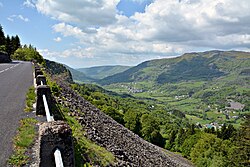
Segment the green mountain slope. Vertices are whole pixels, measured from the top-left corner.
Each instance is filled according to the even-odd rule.
[[[242,69],[244,74],[249,67],[250,67],[249,63],[250,53],[245,52],[229,51],[207,51],[209,52],[191,53],[185,54],[181,56],[176,58],[166,59],[153,60],[144,62],[121,73],[109,76],[97,82],[102,85],[107,85],[115,83],[126,82],[131,82],[152,81],[159,84],[178,82],[185,81],[204,81],[211,80],[214,78],[218,78],[235,72],[240,74]]]
[[[122,66],[119,65],[115,66],[101,66],[86,68],[82,68],[76,69],[79,71],[83,73],[87,76],[91,78],[98,79],[102,79],[109,76],[122,72],[130,68],[129,66]]]
[[[81,72],[70,67],[66,65],[63,65],[71,72],[73,80],[76,82],[88,82],[86,83],[90,82],[94,82],[96,80],[92,78],[87,76],[87,75],[82,72]]]
[[[139,98],[148,98],[156,100],[158,105],[165,107],[169,110],[178,110],[184,113],[189,120],[193,123],[202,125],[202,128],[208,124],[213,123],[223,124],[226,123],[232,124],[236,127],[239,127],[240,123],[244,120],[243,115],[250,112],[250,57],[250,53],[235,51],[207,51],[209,52],[195,53],[191,53],[185,54],[180,57],[169,59],[154,60],[145,62],[122,73],[111,76],[99,81],[99,83],[105,85],[104,88],[119,93],[127,93]]]

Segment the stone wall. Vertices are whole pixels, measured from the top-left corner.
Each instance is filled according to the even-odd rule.
[[[0,63],[7,63],[11,62],[10,56],[9,56],[5,53],[0,51]]]
[[[113,119],[106,115],[72,90],[66,83],[61,81],[57,81],[62,89],[61,94],[57,99],[58,103],[60,103],[66,107],[70,108],[70,115],[76,117],[77,119],[85,129],[87,137],[94,142],[99,145],[106,148],[106,149],[114,154],[118,161],[117,166],[132,166],[157,167],[155,166],[165,167],[169,166],[174,167],[186,167],[193,166],[189,161],[183,158],[179,155],[169,152],[150,143],[140,138],[140,137],[121,125],[114,121]]]

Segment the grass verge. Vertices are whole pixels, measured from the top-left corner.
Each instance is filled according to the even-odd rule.
[[[27,112],[31,112],[33,109],[33,104],[35,103],[36,99],[35,100],[36,97],[35,90],[34,86],[31,86],[28,91],[26,95],[26,106],[25,111]]]
[[[18,129],[18,133],[16,137],[14,139],[14,151],[13,155],[9,158],[8,162],[10,165],[17,166],[21,166],[28,163],[29,157],[25,154],[27,150],[33,143],[34,139],[36,135],[35,125],[37,122],[37,120],[33,118],[25,118],[20,121],[20,126]]]

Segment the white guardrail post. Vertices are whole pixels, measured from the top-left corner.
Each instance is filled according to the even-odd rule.
[[[57,167],[63,167],[62,157],[61,154],[60,150],[57,148],[54,153],[55,160],[56,166]]]
[[[46,97],[47,96],[43,95],[44,109],[45,107],[46,117],[48,122],[54,121],[53,117],[51,116],[49,110],[47,102]]]
[[[59,149],[57,148],[54,153],[56,167],[64,167],[63,164],[61,153]],[[48,122],[54,121],[53,115],[52,117],[50,114],[50,113],[48,105],[46,98],[46,97],[43,93],[43,99],[44,105],[46,116]],[[41,80],[41,85],[43,85],[43,83]]]

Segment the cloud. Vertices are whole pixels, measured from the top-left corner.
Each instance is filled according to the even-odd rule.
[[[92,0],[94,1],[86,0],[80,0],[82,1],[77,0],[73,1],[65,0],[38,0],[36,4],[36,6],[37,10],[43,14],[44,14],[62,22],[74,23],[83,28],[87,27],[96,26],[103,26],[114,23],[116,20],[115,16],[116,14],[116,5],[118,4],[119,0]]]
[[[31,8],[35,8],[35,2],[37,1],[33,0],[27,0],[23,2],[23,6],[30,7]]]
[[[7,19],[12,22],[16,19],[23,20],[21,21],[28,22],[29,20],[29,19],[21,15],[12,15],[7,18]]]
[[[130,0],[130,1],[141,4],[143,3],[152,2],[154,0]]]
[[[53,31],[67,37],[71,36],[78,40],[78,46],[62,51],[60,55],[66,57],[75,56],[83,58],[95,58],[96,60],[104,62],[104,59],[114,62],[126,64],[143,61],[149,59],[177,55],[187,52],[194,51],[200,51],[205,49],[241,49],[250,50],[250,24],[249,20],[250,16],[250,0],[244,0],[239,1],[231,0],[218,0],[214,1],[200,0],[155,0],[145,8],[145,13],[136,13],[130,17],[122,15],[115,9],[119,1],[106,1],[102,0],[90,1],[85,0],[79,1],[53,0],[55,1],[43,0],[38,0],[36,4],[37,10],[42,13],[55,19],[60,22],[52,26]]]
[[[3,3],[1,1],[0,3],[0,7],[3,7]]]
[[[52,39],[57,42],[61,42],[62,39],[59,37],[55,37],[57,38]]]
[[[54,31],[62,34],[62,35],[66,37],[68,36],[72,36],[76,38],[80,38],[84,36],[85,34],[80,28],[76,27],[74,27],[70,25],[63,23],[58,23],[60,24],[56,24],[52,27]]]

